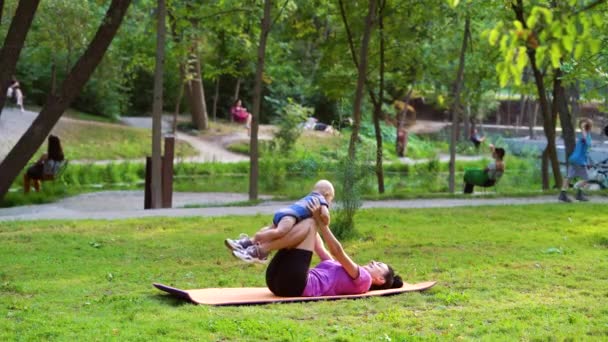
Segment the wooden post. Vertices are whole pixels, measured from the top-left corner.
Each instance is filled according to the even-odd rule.
[[[174,156],[175,143],[175,139],[173,135],[166,135],[164,141],[165,145],[164,154],[162,160],[162,208],[172,208],[173,177],[174,170],[173,166]]]
[[[152,158],[149,156],[146,157],[145,172],[145,176],[144,197],[144,209],[151,209],[151,176],[152,162]]]

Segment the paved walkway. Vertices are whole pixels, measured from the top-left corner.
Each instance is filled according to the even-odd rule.
[[[204,217],[234,215],[270,215],[280,208],[292,202],[269,201],[253,206],[221,206],[247,200],[247,194],[223,193],[174,193],[174,208],[168,209],[143,210],[143,191],[105,191],[103,192],[85,194],[67,198],[51,204],[24,206],[0,209],[0,221],[55,219],[120,219],[144,217],[181,217],[200,216]],[[471,206],[523,205],[545,203],[557,203],[556,196],[540,196],[528,198],[480,198],[476,197],[460,199],[424,199],[402,200],[367,201],[363,202],[363,208],[441,208]],[[592,203],[608,204],[608,197],[592,197]],[[203,208],[183,208],[186,206],[208,206]]]

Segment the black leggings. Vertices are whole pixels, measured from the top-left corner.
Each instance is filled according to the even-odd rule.
[[[308,272],[312,258],[312,251],[297,249],[281,249],[275,254],[266,271],[266,283],[271,292],[277,296],[286,297],[297,297],[302,295],[307,284],[307,280]]]

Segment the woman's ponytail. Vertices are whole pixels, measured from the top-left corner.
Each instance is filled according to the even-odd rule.
[[[402,278],[398,275],[395,275],[393,279],[393,282],[391,288],[401,288],[403,286],[403,282]]]

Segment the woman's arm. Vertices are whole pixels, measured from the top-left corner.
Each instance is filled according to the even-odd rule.
[[[333,258],[329,252],[325,247],[322,239],[318,232],[316,235],[315,248],[315,252],[319,257],[322,261],[329,260],[333,260]]]
[[[352,260],[345,252],[341,244],[335,237],[327,225],[324,225],[317,221],[319,231],[321,235],[327,244],[330,252],[341,265],[353,280],[359,277],[359,266],[355,263]]]
[[[359,277],[359,266],[355,263],[352,260],[345,252],[340,242],[335,238],[328,225],[324,223],[323,212],[322,214],[323,208],[328,209],[325,207],[320,205],[318,199],[315,198],[308,206],[312,213],[316,223],[319,232],[326,244],[331,254],[342,266],[352,279],[355,279]]]

